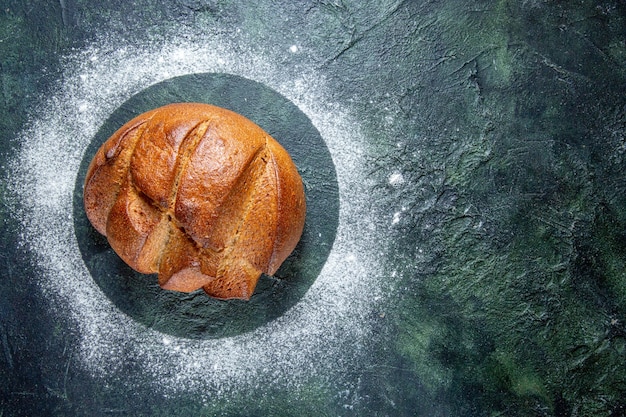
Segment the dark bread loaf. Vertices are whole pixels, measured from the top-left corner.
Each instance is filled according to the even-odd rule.
[[[223,299],[235,298],[250,299],[261,273],[273,274],[294,249],[303,231],[306,207],[302,181],[288,153],[268,134],[248,119],[231,111],[206,104],[180,103],[169,105],[144,113],[125,124],[102,145],[89,166],[84,186],[84,202],[87,215],[93,226],[107,238],[114,251],[132,268],[143,273],[158,273],[159,286],[166,289],[187,292],[202,288],[211,296]]]

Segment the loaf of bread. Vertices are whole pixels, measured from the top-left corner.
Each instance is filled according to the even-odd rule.
[[[130,267],[142,273],[158,273],[158,284],[165,289],[189,293],[202,287],[208,295],[221,299],[250,299],[262,272],[272,276],[297,245],[303,231],[306,207],[302,181],[296,167],[285,149],[261,128],[243,116],[228,110],[206,104],[190,103],[175,103],[144,113],[126,123],[100,147],[89,166],[84,187],[84,203],[87,216],[94,227],[107,238],[112,248]]]

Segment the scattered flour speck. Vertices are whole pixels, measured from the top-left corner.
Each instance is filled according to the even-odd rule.
[[[396,187],[397,187],[403,184],[405,180],[404,181],[404,176],[399,172],[395,172],[388,176],[388,182],[391,186]]]

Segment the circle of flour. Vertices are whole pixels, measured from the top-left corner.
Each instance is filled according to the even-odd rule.
[[[24,228],[20,238],[40,272],[40,288],[50,307],[78,336],[80,343],[75,354],[81,365],[95,377],[107,380],[131,379],[136,384],[150,384],[167,395],[182,391],[193,392],[205,397],[277,384],[298,386],[311,378],[327,381],[338,380],[360,355],[367,337],[374,300],[380,299],[380,273],[376,260],[381,238],[375,235],[375,223],[368,197],[364,161],[365,138],[348,111],[328,100],[329,94],[319,73],[299,65],[287,70],[271,64],[289,58],[250,50],[220,39],[194,37],[193,42],[181,39],[125,46],[119,41],[101,41],[70,56],[63,63],[64,77],[34,111],[29,124],[20,134],[21,149],[10,166],[10,186],[19,201],[18,217]],[[172,77],[201,72],[218,72],[234,74],[265,84],[289,99],[309,117],[327,144],[337,170],[340,199],[339,225],[334,246],[319,276],[299,303],[277,319],[249,333],[215,340],[192,340],[173,337],[143,326],[119,311],[95,284],[82,260],[73,229],[72,202],[76,175],[85,150],[104,120],[128,98],[149,86]],[[134,374],[129,374],[124,366],[132,360]]]

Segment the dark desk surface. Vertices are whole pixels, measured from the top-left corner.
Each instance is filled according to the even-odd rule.
[[[0,0],[0,220],[0,416],[208,415],[251,416],[309,415],[314,416],[617,416],[626,414],[626,37],[626,4],[621,0],[569,2],[527,1],[284,1],[233,2],[212,0],[60,2]],[[80,179],[92,151],[116,126],[142,110],[171,101],[204,101],[239,109],[291,146],[311,199],[304,242],[276,278],[265,277],[251,303],[211,301],[201,294],[182,295],[159,291],[152,276],[140,276],[125,268],[81,216]]]

